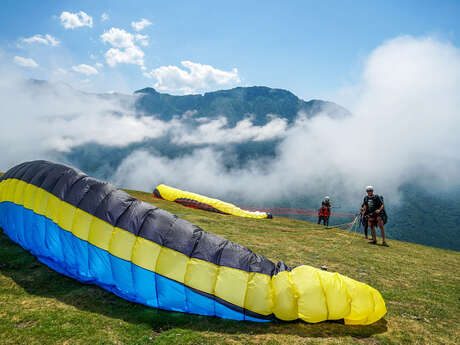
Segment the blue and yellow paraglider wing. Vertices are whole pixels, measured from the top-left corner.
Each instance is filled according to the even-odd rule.
[[[157,308],[232,319],[264,322],[275,319],[292,320],[299,318],[309,322],[316,322],[328,319],[342,319],[351,324],[368,324],[380,319],[386,311],[382,296],[373,288],[337,274],[331,275],[308,266],[299,266],[292,270],[281,263],[277,265],[244,247],[212,234],[163,210],[135,199],[111,185],[89,177],[73,168],[44,161],[36,161],[21,164],[9,170],[0,180],[0,225],[10,238],[37,256],[40,261],[61,273],[87,283],[96,284],[128,300]]]

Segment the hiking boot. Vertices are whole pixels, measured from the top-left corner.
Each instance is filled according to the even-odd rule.
[[[384,240],[382,243],[382,246],[389,247],[389,246]]]
[[[376,245],[377,243],[377,241],[376,241],[372,240],[374,241],[369,241],[368,244],[371,244]]]

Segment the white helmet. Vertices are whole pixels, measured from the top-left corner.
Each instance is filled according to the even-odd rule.
[[[327,196],[323,199],[328,200],[330,199],[329,196]]]
[[[373,191],[374,190],[373,186],[370,185],[366,187],[366,191]]]

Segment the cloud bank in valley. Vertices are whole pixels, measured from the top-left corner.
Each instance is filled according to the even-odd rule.
[[[24,79],[19,72],[15,71],[7,61],[3,59],[0,69],[3,77],[0,81],[0,99],[5,119],[2,123],[2,136],[0,136],[0,148],[3,153],[0,157],[0,171],[4,171],[21,161],[35,159],[62,159],[62,154],[68,153],[79,146],[92,143],[112,147],[123,147],[146,140],[167,137],[176,145],[226,144],[247,141],[257,141],[282,137],[287,125],[286,121],[275,116],[269,116],[269,120],[265,126],[255,126],[249,117],[237,123],[235,128],[229,128],[226,119],[222,117],[214,119],[194,118],[196,112],[190,111],[173,117],[171,121],[163,121],[151,116],[139,116],[134,109],[135,96],[111,95],[103,96],[80,92],[65,84],[53,84]],[[90,66],[80,65],[73,68],[81,73],[89,72],[94,73]],[[212,136],[208,135],[209,131],[213,132]]]
[[[319,116],[310,119],[300,116],[292,127],[285,130],[276,159],[254,161],[242,169],[227,171],[225,167],[225,157],[210,148],[197,150],[191,155],[172,160],[142,152],[136,152],[125,160],[116,173],[115,179],[119,184],[146,190],[161,182],[179,187],[220,197],[236,191],[250,200],[274,199],[281,195],[316,194],[339,195],[343,198],[359,200],[365,185],[373,184],[379,193],[383,193],[394,200],[398,199],[398,187],[405,183],[419,183],[430,189],[457,185],[460,171],[459,131],[460,127],[460,52],[458,48],[430,37],[420,38],[404,36],[386,42],[373,51],[366,61],[359,84],[348,88],[348,95],[352,100],[352,116],[342,119]],[[202,134],[203,140],[214,135],[214,130]]]
[[[307,194],[314,195],[328,195],[358,201],[366,184],[373,184],[377,191],[394,200],[398,195],[398,187],[407,182],[414,182],[437,189],[457,185],[460,171],[459,131],[460,127],[460,50],[448,43],[431,38],[400,37],[384,43],[373,51],[365,62],[360,82],[346,89],[347,103],[353,115],[345,118],[319,116],[309,119],[301,114],[290,127],[282,116],[268,115],[265,126],[255,126],[250,118],[242,119],[233,129],[228,126],[225,118],[197,118],[193,111],[178,115],[168,122],[149,116],[135,115],[132,98],[101,97],[77,92],[65,85],[43,86],[39,87],[24,79],[3,61],[1,69],[0,100],[3,110],[0,169],[4,171],[19,162],[32,159],[56,159],[61,154],[88,143],[122,147],[148,139],[168,137],[174,145],[183,146],[197,145],[193,152],[171,159],[140,150],[134,152],[121,163],[111,180],[121,186],[149,191],[158,184],[163,183],[200,193],[223,198],[229,195],[236,195],[249,201],[275,200],[279,197]],[[251,141],[260,142],[279,139],[276,158],[255,158],[243,167],[228,169],[229,157],[216,147]],[[237,72],[225,72],[221,75],[212,70],[195,66],[203,84],[238,81]],[[167,70],[181,80],[188,80],[190,72]],[[171,85],[164,83],[165,89]]]

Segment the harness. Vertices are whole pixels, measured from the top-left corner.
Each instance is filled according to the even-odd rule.
[[[319,216],[330,216],[330,211],[329,207],[323,205],[323,207],[322,205],[319,211]]]
[[[384,224],[386,224],[388,219],[388,217],[384,207],[382,210],[379,214],[375,213],[376,210],[380,208],[384,204],[383,199],[383,197],[378,195],[373,195],[375,196],[371,199],[373,200],[372,207],[372,211],[370,211],[369,202],[370,198],[366,195],[364,199],[364,203],[366,206],[366,214],[363,216],[370,218],[374,218],[381,217]]]

